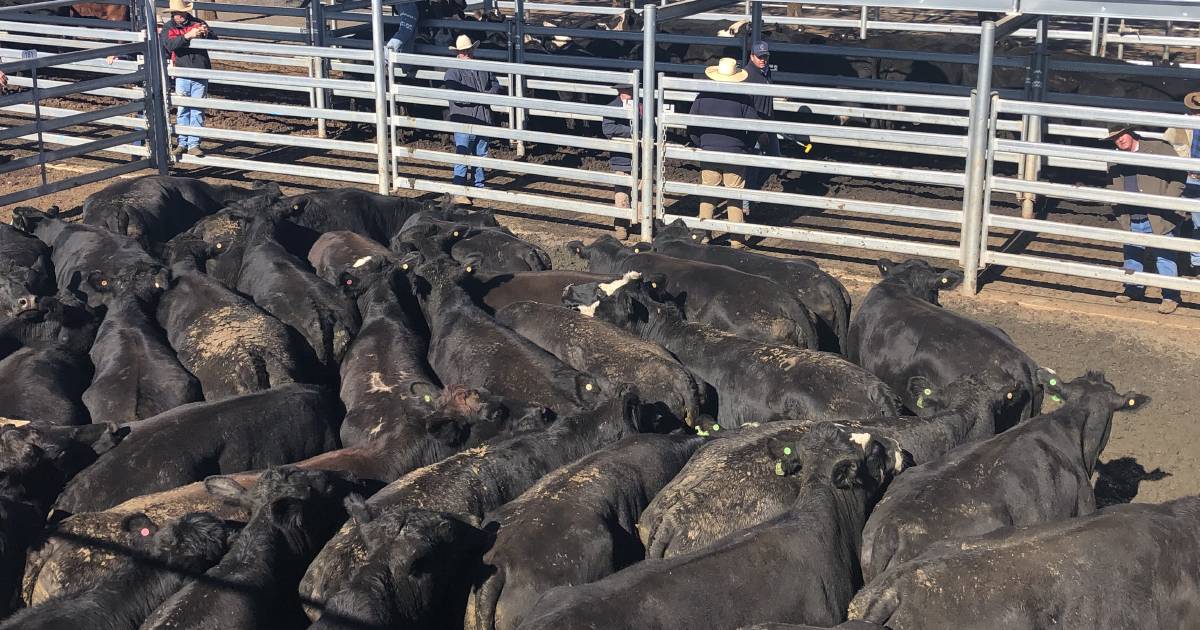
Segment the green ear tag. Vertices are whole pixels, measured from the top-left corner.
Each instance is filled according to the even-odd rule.
[[[1055,401],[1056,402],[1061,402],[1062,398],[1056,394],[1051,396],[1051,400]]]
[[[719,424],[714,424],[712,427],[712,431],[718,431],[721,429],[720,428]]]
[[[924,402],[924,398],[925,397],[921,396],[917,398],[916,404],[917,408],[922,409],[925,407]]]
[[[697,429],[696,431],[696,435],[698,436],[705,437],[709,437],[710,433],[709,432],[702,429]]]
[[[429,403],[433,400],[432,399],[430,395],[427,394],[423,396],[423,398],[424,402]]]
[[[923,389],[923,394],[927,396],[933,394],[932,389],[928,388]]]
[[[1055,378],[1051,378],[1049,381],[1049,385],[1054,386],[1058,385],[1057,384],[1057,379]]]
[[[775,474],[779,476],[783,476],[784,474],[781,460],[775,463]]]
[[[793,450],[789,447],[784,447],[783,451],[785,455],[791,455]]]

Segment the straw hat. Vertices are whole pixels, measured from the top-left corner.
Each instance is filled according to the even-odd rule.
[[[707,67],[705,71],[706,76],[714,81],[727,82],[740,82],[745,80],[748,76],[748,72],[744,69],[738,69],[737,62],[734,58],[729,58],[720,58],[718,65]]]
[[[1184,97],[1183,102],[1186,108],[1193,111],[1200,111],[1200,92],[1193,92],[1188,94]]]
[[[185,13],[191,14],[193,11],[193,2],[185,0],[170,0],[169,7],[161,11],[162,14]]]
[[[457,37],[455,45],[449,47],[449,50],[458,52],[462,52],[474,49],[478,45],[478,41],[472,41],[469,35],[463,34]]]

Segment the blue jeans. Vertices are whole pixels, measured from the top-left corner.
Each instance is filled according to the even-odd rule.
[[[208,80],[195,80],[176,76],[175,83],[176,95],[195,98],[203,98],[207,95]],[[204,127],[204,111],[198,107],[179,106],[177,117],[177,126]],[[178,146],[184,149],[188,149],[199,146],[200,138],[195,136],[188,136],[180,135],[178,139]]]
[[[464,155],[473,155],[486,158],[488,151],[488,138],[460,132],[454,132],[454,138],[456,153]],[[467,164],[455,164],[453,171],[455,184],[467,185]],[[485,170],[481,167],[474,167],[474,186],[482,188],[485,182]]]
[[[1150,248],[1151,255],[1155,257],[1157,274],[1169,277],[1178,277],[1178,269],[1175,259],[1175,251]],[[1136,272],[1142,272],[1144,268],[1142,261],[1146,248],[1142,246],[1125,244],[1123,248],[1124,256],[1124,268]],[[1147,219],[1131,220],[1131,232],[1149,234],[1153,233],[1151,222]],[[1179,290],[1162,289],[1163,299],[1168,299],[1181,303],[1181,294]],[[1124,291],[1131,296],[1140,296],[1145,290],[1144,285],[1131,285],[1127,284]]]
[[[1200,199],[1200,184],[1188,184],[1185,188],[1183,195],[1184,198],[1196,199]],[[1193,229],[1192,238],[1200,239],[1200,212],[1193,212],[1191,216],[1193,225]],[[1200,270],[1200,252],[1194,252],[1190,254],[1191,264],[1194,270]]]

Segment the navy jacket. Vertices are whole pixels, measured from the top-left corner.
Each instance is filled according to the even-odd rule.
[[[501,91],[501,87],[493,74],[487,71],[452,68],[445,72],[444,82],[447,89],[481,93],[496,94]],[[489,106],[476,103],[450,101],[448,115],[450,121],[473,124],[492,125],[492,112]]]
[[[758,119],[759,117],[749,98],[741,95],[701,92],[688,110],[690,114],[722,118],[737,118]],[[723,129],[700,127],[688,127],[688,133],[693,145],[704,150],[738,153],[749,153],[754,144],[757,133]]]
[[[618,138],[631,138],[631,126],[628,120],[609,118],[603,118],[602,123],[602,132],[607,139]],[[631,172],[632,164],[630,155],[622,153],[613,153],[610,158],[609,164],[612,171],[627,173]],[[623,103],[618,95],[612,102],[607,104],[611,107],[622,107]]]
[[[771,119],[773,115],[773,97],[761,96],[754,96],[751,102],[760,119]],[[745,67],[748,73],[747,83],[752,83],[769,84],[773,83],[770,76],[770,65],[766,66],[763,70],[760,70],[752,64],[747,63]]]

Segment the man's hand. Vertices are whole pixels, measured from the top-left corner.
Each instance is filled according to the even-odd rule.
[[[6,87],[8,84],[8,78],[6,74],[2,71],[0,71],[0,88]]]
[[[112,65],[117,59],[117,55],[109,55],[111,56],[107,56],[105,60],[108,65]]]

